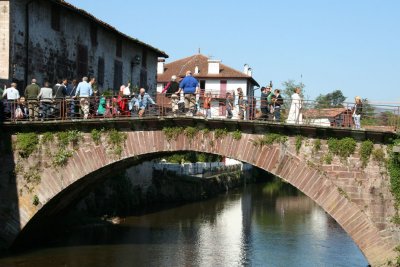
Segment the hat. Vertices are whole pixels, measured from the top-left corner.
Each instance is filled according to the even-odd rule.
[[[171,78],[172,81],[176,81],[177,77],[176,75],[173,75]]]

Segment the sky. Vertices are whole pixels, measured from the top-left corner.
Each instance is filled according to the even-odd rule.
[[[224,0],[180,1],[176,0],[162,1],[149,0],[145,1],[106,0],[77,0],[66,0],[72,4],[85,10],[127,34],[166,52],[169,56],[166,63],[195,54],[200,50],[202,54],[222,61],[222,63],[238,70],[243,70],[243,64],[249,64],[253,71],[253,76],[260,85],[267,85],[271,79],[275,88],[282,88],[282,82],[291,79],[305,84],[305,95],[310,99],[314,99],[321,94],[326,94],[339,89],[347,97],[346,101],[353,102],[356,95],[377,103],[400,103],[400,1],[396,0],[282,0],[278,1],[264,0],[232,1]]]

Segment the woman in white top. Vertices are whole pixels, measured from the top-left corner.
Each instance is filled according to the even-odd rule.
[[[302,105],[302,99],[300,95],[301,90],[298,86],[295,90],[295,92],[291,97],[292,100],[291,105],[286,123],[298,124],[302,124],[302,115],[301,111]]]

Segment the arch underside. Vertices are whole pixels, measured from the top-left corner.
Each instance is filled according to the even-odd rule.
[[[76,151],[65,167],[58,170],[50,169],[43,173],[42,181],[37,190],[38,197],[45,202],[39,210],[33,211],[25,207],[20,207],[21,221],[21,228],[33,224],[43,216],[50,216],[59,212],[81,195],[95,183],[104,178],[107,174],[159,154],[186,151],[191,151],[215,154],[235,159],[253,165],[281,178],[295,187],[313,200],[333,218],[334,218],[355,242],[371,264],[377,266],[384,264],[388,258],[393,258],[393,245],[381,236],[379,230],[360,208],[344,194],[338,190],[332,179],[303,160],[290,152],[286,145],[279,144],[261,147],[254,146],[252,141],[258,136],[251,134],[244,134],[240,140],[235,140],[230,136],[218,139],[202,136],[195,140],[191,140],[183,135],[178,136],[176,140],[167,141],[162,131],[142,132],[129,132],[121,158],[113,157],[108,154],[105,148],[100,145],[83,147]]]

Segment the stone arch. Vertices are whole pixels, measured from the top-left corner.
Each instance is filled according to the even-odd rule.
[[[190,151],[210,153],[233,158],[251,164],[279,177],[294,186],[312,199],[340,224],[358,246],[371,264],[375,266],[385,264],[387,260],[395,257],[393,250],[394,246],[393,242],[381,235],[379,230],[358,205],[349,200],[345,192],[340,191],[331,178],[296,155],[287,145],[279,144],[260,147],[254,146],[252,141],[262,135],[250,134],[242,134],[241,140],[236,140],[230,135],[216,139],[213,134],[198,133],[194,140],[182,134],[174,140],[167,141],[163,131],[132,131],[127,133],[127,138],[121,158],[110,156],[102,145],[84,145],[77,150],[69,160],[66,166],[61,169],[46,169],[42,176],[42,181],[37,190],[37,194],[43,205],[38,208],[32,208],[32,205],[20,205],[21,225],[22,230],[42,211],[58,202],[56,209],[60,209],[74,198],[62,194],[68,190],[78,190],[82,186],[86,186],[95,181],[98,173],[105,170],[112,171],[117,166],[129,165],[139,157],[145,157],[160,153],[166,153],[182,151]]]

